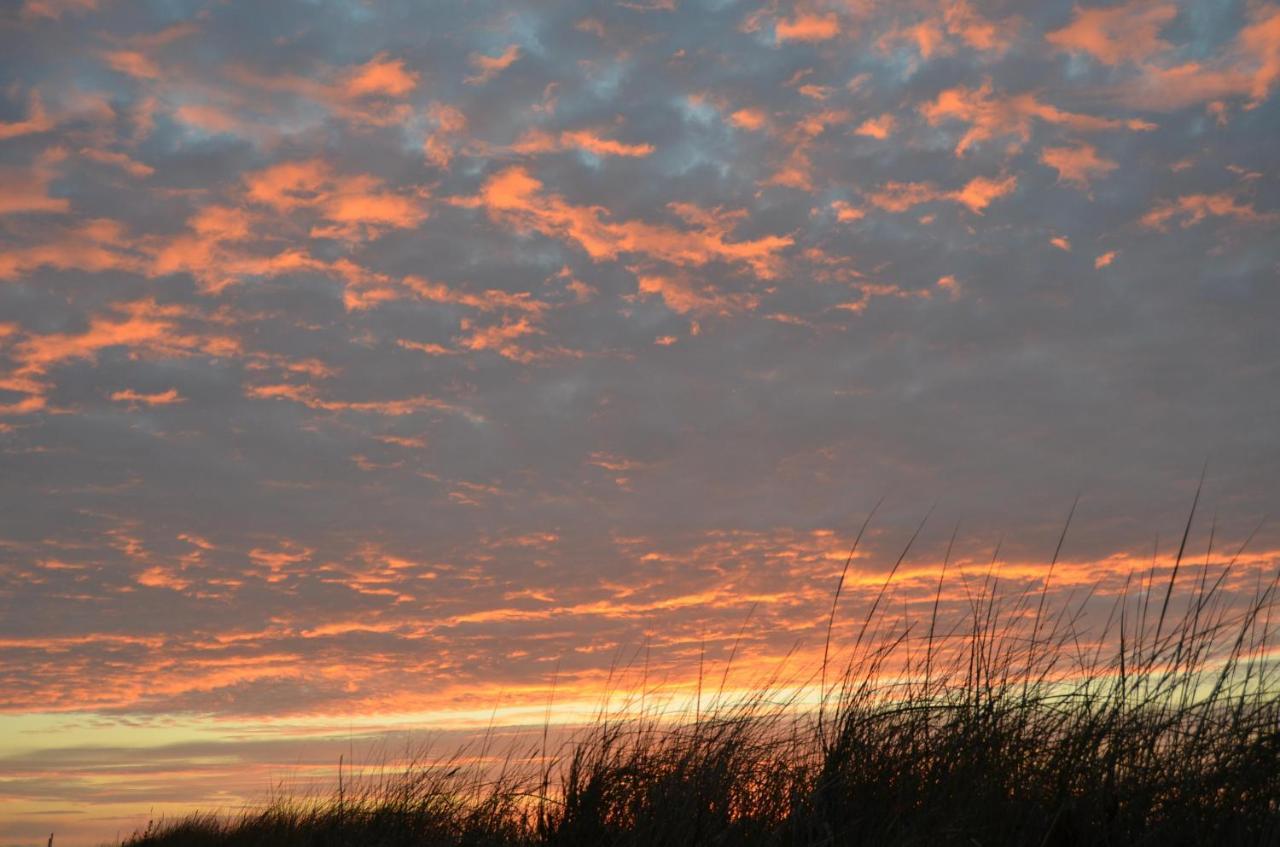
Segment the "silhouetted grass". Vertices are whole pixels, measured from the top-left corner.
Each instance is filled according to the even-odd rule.
[[[1038,589],[1003,596],[996,578],[966,588],[968,609],[958,621],[939,617],[946,565],[927,621],[895,620],[877,596],[851,645],[829,642],[821,668],[822,708],[802,710],[766,686],[746,702],[717,696],[685,716],[604,715],[556,752],[537,747],[498,766],[476,764],[466,750],[451,760],[411,765],[393,776],[344,781],[334,797],[305,801],[281,797],[264,810],[232,819],[203,815],[153,827],[128,839],[128,847],[243,847],[440,845],[586,847],[617,845],[1065,845],[1280,844],[1280,698],[1268,640],[1278,583],[1260,584],[1248,606],[1226,601],[1223,588],[1231,569],[1184,568],[1181,550],[1167,582],[1154,570],[1115,600],[1106,622],[1087,629],[1080,624],[1086,598],[1055,607],[1048,601],[1051,569]],[[832,655],[846,655],[839,673],[828,673]]]

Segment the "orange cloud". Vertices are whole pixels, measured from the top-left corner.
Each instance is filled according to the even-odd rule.
[[[853,206],[846,201],[840,200],[836,200],[831,203],[831,208],[835,213],[837,220],[841,222],[852,222],[861,219],[866,216],[863,210]]]
[[[603,207],[572,205],[561,196],[543,191],[543,185],[522,167],[512,167],[490,177],[483,186],[479,196],[458,201],[462,205],[482,205],[492,220],[576,244],[594,260],[613,260],[624,254],[636,254],[679,266],[699,266],[716,260],[746,265],[758,277],[771,278],[777,274],[781,260],[779,253],[794,242],[789,236],[769,236],[743,241],[727,241],[734,222],[741,216],[705,211],[683,204],[672,204],[671,210],[694,226],[688,230],[638,221],[612,221]]]
[[[314,225],[311,231],[312,237],[350,239],[375,239],[385,229],[415,227],[429,216],[418,198],[384,189],[382,180],[370,175],[336,175],[329,164],[319,159],[301,161],[280,163],[245,176],[246,196],[250,201],[268,206],[279,212],[314,210],[323,221]]]
[[[782,164],[766,181],[765,185],[778,185],[808,191],[813,189],[810,152],[817,140],[829,127],[847,122],[850,116],[846,110],[827,109],[803,115],[782,137],[789,152]]]
[[[54,167],[66,158],[66,151],[60,148],[54,148],[41,153],[30,168],[0,167],[0,215],[37,212],[58,213],[70,211],[70,205],[68,199],[49,196],[49,185],[56,175]],[[0,256],[0,269],[6,264],[4,258]],[[4,275],[0,270],[0,278]]]
[[[1084,53],[1108,65],[1117,65],[1126,62],[1142,62],[1168,49],[1171,45],[1160,37],[1160,32],[1178,16],[1178,9],[1175,4],[1145,0],[1131,0],[1110,7],[1075,8],[1073,19],[1067,26],[1046,34],[1045,41],[1062,51]]]
[[[423,149],[427,161],[439,168],[447,171],[458,146],[458,140],[466,131],[468,124],[465,114],[455,107],[437,102],[430,105],[428,115],[435,125],[436,129],[425,138]]]
[[[663,275],[649,274],[637,276],[638,292],[643,295],[655,295],[660,297],[668,308],[680,314],[713,315],[726,316],[755,309],[759,300],[754,295],[722,293],[707,284],[701,284],[687,275]]]
[[[48,388],[41,378],[51,369],[68,361],[96,359],[101,351],[118,346],[161,358],[183,358],[194,355],[225,356],[239,354],[239,343],[230,337],[183,330],[181,322],[192,315],[188,309],[174,305],[162,305],[151,299],[113,304],[107,312],[92,316],[84,332],[28,335],[11,345],[10,355],[15,367],[1,384],[10,389],[31,395],[25,411],[35,411],[43,407],[43,395]]]
[[[905,182],[889,181],[878,190],[866,194],[867,199],[875,206],[886,211],[897,213],[904,212],[917,205],[944,199],[948,199],[950,193],[938,190],[934,184],[925,182]]]
[[[942,91],[935,100],[920,107],[920,112],[932,126],[950,120],[955,120],[970,125],[955,146],[955,155],[962,156],[975,144],[1012,135],[1019,142],[1010,148],[1015,150],[1030,140],[1032,121],[1037,120],[1079,131],[1096,131],[1116,129],[1126,129],[1138,131],[1155,129],[1154,125],[1143,121],[1114,119],[1069,112],[1040,101],[1031,93],[1002,97],[994,94],[990,79],[977,89],[959,87]]]
[[[92,11],[98,8],[98,0],[25,0],[22,9],[22,17],[28,19],[42,17],[57,20],[67,13]]]
[[[63,270],[75,269],[96,272],[108,270],[141,270],[141,260],[132,251],[133,245],[118,222],[104,219],[90,219],[75,227],[59,230],[45,243],[0,251],[0,279],[16,278],[36,269],[48,267]]]
[[[1232,194],[1224,193],[1183,195],[1175,199],[1162,201],[1140,219],[1140,224],[1144,227],[1161,231],[1167,230],[1170,223],[1177,221],[1182,228],[1188,228],[1210,217],[1227,217],[1246,223],[1258,224],[1275,222],[1279,216],[1275,213],[1258,212],[1253,206],[1239,201]]]
[[[108,66],[118,72],[134,78],[148,80],[155,80],[161,78],[161,72],[158,66],[147,56],[141,52],[133,50],[106,51],[102,55]]]
[[[103,164],[118,168],[137,178],[144,178],[154,173],[154,169],[147,165],[137,161],[122,153],[88,148],[83,148],[78,152],[81,157]]]
[[[490,350],[512,360],[526,362],[536,358],[535,354],[521,346],[517,341],[523,337],[543,333],[527,315],[512,319],[505,319],[499,323],[479,328],[469,320],[464,319],[460,326],[467,334],[457,339],[459,346],[472,351]]]
[[[1268,98],[1280,77],[1280,5],[1260,4],[1251,9],[1248,23],[1219,55],[1205,59],[1175,65],[1145,64],[1137,78],[1114,86],[1111,90],[1119,100],[1135,107],[1152,110],[1172,110],[1198,103],[1236,97],[1247,97],[1250,106],[1255,106]]]
[[[958,202],[977,214],[981,214],[994,201],[1011,193],[1016,189],[1017,181],[1015,176],[1009,175],[998,179],[975,177],[958,190],[948,191],[938,189],[934,184],[926,182],[911,183],[893,182],[886,183],[880,190],[868,193],[867,198],[873,205],[890,212],[900,213],[921,204],[940,201]]]
[[[154,565],[140,572],[136,578],[137,583],[146,587],[161,588],[166,588],[176,591],[184,591],[191,585],[190,581],[181,578],[173,569],[169,569],[159,565]]]
[[[602,137],[588,130],[566,132],[561,134],[561,142],[567,146],[576,147],[599,156],[645,157],[651,154],[655,148],[648,143],[630,144]]]
[[[251,386],[245,387],[245,395],[252,398],[284,400],[295,402],[314,409],[333,412],[357,412],[392,417],[401,417],[431,410],[461,412],[458,407],[447,402],[422,395],[399,399],[370,401],[348,401],[328,399],[321,396],[314,386],[282,383]]]
[[[1094,265],[1095,269],[1100,269],[1111,265],[1118,254],[1118,251],[1113,250],[1104,253],[1095,258]]]
[[[255,255],[246,250],[243,244],[254,236],[254,227],[263,225],[262,217],[245,208],[212,205],[196,211],[188,221],[188,232],[150,244],[152,261],[148,271],[152,276],[183,272],[193,274],[205,291],[215,292],[251,276],[272,276],[296,270],[330,270],[329,266],[299,249],[286,249],[270,255]]]
[[[739,128],[751,131],[758,131],[767,127],[769,122],[768,114],[761,109],[748,107],[733,112],[729,117],[730,123]]]
[[[207,134],[246,134],[247,125],[236,116],[218,107],[206,104],[184,104],[176,109],[173,114],[176,119]]]
[[[131,407],[141,405],[154,407],[181,403],[186,401],[175,388],[162,392],[148,394],[137,392],[131,389],[112,392],[110,396],[111,401],[128,403]]]
[[[1071,147],[1044,147],[1041,152],[1041,161],[1058,172],[1059,182],[1067,183],[1082,190],[1087,190],[1092,179],[1106,175],[1118,167],[1116,162],[1100,157],[1095,147],[1082,143]]]
[[[881,140],[887,139],[896,126],[896,121],[892,114],[886,113],[877,117],[869,118],[854,130],[855,134],[866,136]]]
[[[376,95],[391,97],[402,97],[410,93],[415,89],[419,79],[419,74],[407,70],[403,61],[399,59],[389,60],[386,53],[379,53],[368,62],[351,69],[343,86],[344,92],[349,97],[355,98]]]
[[[249,551],[248,557],[256,565],[267,570],[266,581],[276,583],[288,577],[286,571],[293,566],[309,561],[315,550],[289,540],[283,540],[277,549],[255,548]]]
[[[1280,6],[1264,5],[1255,8],[1252,22],[1243,29],[1238,37],[1238,50],[1242,65],[1248,70],[1252,70],[1250,82],[1249,95],[1253,102],[1259,103],[1268,97],[1273,86],[1280,77]]]
[[[22,120],[11,122],[0,122],[0,140],[8,139],[30,134],[42,133],[54,128],[55,122],[46,111],[41,96],[33,89],[28,96],[28,117]]]
[[[59,333],[29,336],[15,346],[14,353],[21,366],[19,372],[40,374],[63,362],[78,359],[94,359],[100,350],[120,346],[143,349],[170,357],[183,357],[199,351],[214,355],[235,353],[239,348],[238,343],[227,337],[194,335],[181,331],[177,322],[190,314],[184,307],[162,305],[150,299],[116,304],[111,309],[111,315],[93,315],[87,329],[80,333]]]
[[[983,17],[972,8],[966,0],[956,0],[944,8],[944,19],[948,32],[958,37],[972,48],[981,51],[1003,51],[1008,48],[1019,27],[1019,22],[1015,17],[998,24]]]
[[[630,144],[607,138],[590,129],[566,131],[556,135],[537,129],[531,129],[522,134],[517,140],[507,147],[494,148],[494,152],[505,152],[520,155],[536,155],[577,149],[599,156],[615,156],[641,158],[650,155],[655,149],[650,143]]]
[[[1050,244],[1059,249],[1068,252],[1072,251],[1071,244],[1068,238],[1064,236],[1055,236],[1050,239]]]
[[[364,64],[346,67],[322,67],[318,72],[308,75],[284,74],[274,75],[261,73],[241,65],[228,66],[223,72],[228,78],[242,87],[242,91],[215,90],[218,96],[249,111],[270,113],[275,107],[264,95],[269,94],[290,95],[315,102],[331,113],[353,124],[379,126],[389,126],[406,123],[412,116],[412,107],[400,101],[416,88],[420,75],[407,69],[402,59],[389,59],[385,53],[380,53]],[[193,124],[208,123],[247,128],[247,124],[218,105],[200,107],[205,111],[188,110],[186,114]],[[274,131],[275,127],[269,122],[256,132]],[[213,89],[200,89],[206,94]]]
[[[547,304],[533,298],[526,292],[512,293],[496,289],[488,289],[479,294],[474,294],[454,289],[442,283],[437,283],[412,275],[404,278],[403,285],[419,297],[426,301],[459,305],[485,312],[500,310],[510,310],[535,314],[540,314],[547,308]]]
[[[835,14],[820,15],[811,13],[801,13],[789,19],[779,19],[775,26],[775,36],[779,44],[790,41],[811,42],[829,40],[839,34],[840,30],[839,20]]]
[[[944,46],[945,40],[941,22],[935,19],[929,19],[907,26],[897,26],[878,40],[877,47],[884,52],[889,52],[895,44],[904,43],[914,45],[921,57],[927,60]]]
[[[491,56],[481,53],[471,53],[468,57],[468,63],[477,73],[464,78],[464,83],[474,85],[487,83],[513,64],[521,57],[521,51],[518,45],[509,45],[499,56]]]
[[[886,53],[898,44],[907,44],[915,47],[921,58],[927,60],[934,55],[948,55],[954,53],[957,40],[971,48],[983,52],[1002,52],[1008,49],[1020,25],[1018,18],[1011,18],[998,22],[985,18],[972,8],[966,0],[956,0],[950,3],[944,3],[939,13],[910,24],[897,24],[877,40],[876,47]]]
[[[999,179],[991,179],[983,177],[976,177],[970,181],[958,191],[951,194],[949,198],[964,205],[977,214],[981,214],[990,203],[1011,193],[1016,188],[1017,182],[1013,174]]]

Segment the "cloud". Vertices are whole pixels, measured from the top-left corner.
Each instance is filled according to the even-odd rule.
[[[49,194],[50,183],[57,175],[56,167],[66,158],[66,151],[61,148],[52,148],[40,154],[31,166],[23,168],[0,167],[0,215],[23,213],[63,213],[69,211],[70,205],[66,198],[54,197]],[[4,267],[7,263],[0,257],[0,268]],[[5,274],[0,270],[0,278]]]
[[[1011,174],[999,178],[975,177],[958,189],[949,191],[940,189],[931,182],[889,182],[876,191],[868,192],[866,197],[871,204],[883,210],[898,213],[907,211],[916,206],[928,203],[943,201],[955,202],[965,206],[976,214],[982,214],[991,203],[1012,193],[1017,188],[1017,178]]]
[[[861,135],[881,140],[886,140],[896,127],[896,118],[890,113],[886,113],[879,116],[867,119],[854,130],[855,134]]]
[[[82,148],[79,152],[80,156],[95,162],[117,168],[136,178],[146,178],[154,173],[154,168],[136,160],[122,152],[87,148]]]
[[[725,316],[756,308],[758,304],[758,298],[748,294],[720,292],[705,284],[700,284],[693,278],[685,274],[663,275],[642,275],[636,276],[639,294],[659,296],[668,308],[679,314],[692,314],[700,316],[714,315]]]
[[[53,230],[48,239],[38,242],[33,240],[15,249],[0,251],[0,280],[13,279],[42,268],[96,272],[108,270],[141,270],[143,262],[132,250],[133,243],[119,222],[107,219],[87,219]]]
[[[1059,50],[1084,53],[1107,65],[1116,65],[1126,62],[1143,62],[1168,50],[1172,45],[1160,37],[1160,33],[1178,16],[1178,8],[1175,4],[1148,0],[1129,0],[1113,6],[1094,8],[1075,7],[1072,20],[1068,25],[1045,34],[1045,41]]]
[[[346,96],[352,98],[371,96],[382,96],[396,98],[401,98],[413,92],[419,81],[419,74],[407,69],[403,59],[390,59],[386,53],[380,53],[367,62],[350,70],[343,85]]]
[[[1264,224],[1274,222],[1280,218],[1277,214],[1260,212],[1251,205],[1226,192],[1209,194],[1190,194],[1160,201],[1139,220],[1143,227],[1165,232],[1174,221],[1184,229],[1194,226],[1209,217],[1229,218],[1246,224]]]
[[[837,16],[833,12],[823,15],[811,13],[801,13],[791,18],[779,19],[775,25],[775,37],[780,44],[792,41],[805,42],[815,42],[829,40],[837,36],[841,30]]]
[[[1092,180],[1109,174],[1119,166],[1116,162],[1099,156],[1094,146],[1083,143],[1068,147],[1046,147],[1041,150],[1041,161],[1058,172],[1059,181],[1087,191]]]
[[[386,229],[415,227],[429,216],[419,196],[407,192],[387,190],[382,180],[368,174],[346,175],[336,174],[329,163],[319,158],[278,164],[245,175],[246,197],[250,202],[264,205],[278,212],[314,211],[320,220],[311,229],[312,238],[373,239]]]
[[[920,111],[931,126],[953,120],[968,124],[970,128],[958,139],[955,149],[956,156],[963,156],[976,144],[1013,136],[1017,141],[1008,145],[1015,151],[1030,140],[1033,121],[1037,120],[1080,132],[1126,129],[1132,131],[1148,131],[1154,129],[1154,125],[1138,119],[1116,119],[1065,111],[1038,99],[1034,94],[1000,95],[994,92],[992,83],[989,79],[976,89],[961,86],[943,91],[932,101],[921,106]]]
[[[537,129],[529,129],[511,144],[504,147],[481,148],[493,154],[507,153],[526,156],[574,150],[579,150],[599,157],[614,156],[630,158],[641,158],[651,155],[655,149],[653,145],[645,143],[631,144],[606,137],[598,131],[589,129],[566,130],[556,134]]]
[[[730,123],[736,127],[749,131],[759,131],[768,127],[769,123],[769,115],[761,109],[748,107],[734,111],[729,117]]]
[[[953,55],[960,44],[980,52],[1003,53],[1009,49],[1021,26],[1020,22],[1015,16],[998,22],[982,16],[965,0],[942,3],[935,13],[911,22],[896,22],[876,40],[876,47],[883,52],[891,52],[896,46],[905,44],[914,48],[921,58],[927,61],[937,55]]]
[[[124,75],[144,80],[158,80],[162,74],[161,70],[152,59],[139,50],[116,50],[104,52],[102,56],[108,67]]]
[[[771,278],[779,272],[782,251],[794,242],[789,236],[765,236],[752,240],[728,241],[736,216],[707,212],[686,204],[672,204],[672,211],[693,226],[690,230],[632,220],[614,221],[602,207],[572,205],[561,196],[543,191],[543,184],[521,167],[512,167],[490,177],[471,204],[482,206],[493,220],[575,244],[596,261],[611,260],[630,254],[681,266],[700,266],[716,260],[745,265],[759,278]]]
[[[146,393],[128,389],[113,392],[110,396],[111,401],[126,403],[132,406],[144,406],[151,407],[172,405],[185,402],[185,398],[181,397],[177,390],[172,388],[162,392]]]
[[[98,8],[98,0],[25,0],[22,6],[21,16],[26,19],[43,18],[58,20],[65,14],[83,13],[93,11]]]
[[[787,154],[782,163],[765,182],[766,185],[783,186],[803,191],[811,191],[813,187],[813,171],[812,154],[819,143],[819,139],[829,128],[846,123],[850,117],[848,111],[837,109],[823,109],[806,113],[798,118],[793,125],[779,135]]]
[[[1275,3],[1138,5],[1083,1],[1053,9],[947,0],[935,3],[671,4],[570,11],[360,4],[208,4],[44,3],[49,14],[11,14],[14,81],[0,96],[0,556],[0,739],[30,739],[43,753],[0,749],[0,772],[18,773],[24,795],[54,798],[76,815],[28,815],[73,844],[66,820],[85,818],[83,843],[101,843],[137,790],[169,799],[165,814],[244,803],[299,755],[327,779],[352,713],[373,738],[391,725],[487,725],[494,694],[507,692],[497,722],[541,721],[554,668],[565,698],[598,695],[614,656],[648,644],[652,677],[692,683],[703,647],[709,665],[726,660],[750,605],[759,603],[733,662],[757,672],[801,641],[798,664],[812,659],[859,513],[890,492],[848,574],[849,597],[869,601],[931,501],[940,503],[891,587],[911,620],[930,609],[952,521],[963,519],[952,562],[981,580],[1001,536],[1000,585],[1036,592],[1072,496],[1084,494],[1054,579],[1116,597],[1129,570],[1151,574],[1150,537],[1182,531],[1200,467],[1185,445],[1217,444],[1201,503],[1221,502],[1212,548],[1236,550],[1262,517],[1279,509],[1280,446],[1274,436],[1276,168]],[[1250,593],[1255,573],[1274,574],[1280,529],[1264,527],[1223,587]],[[279,746],[217,745],[156,748],[178,732],[255,735],[267,724],[298,734]],[[965,609],[961,579],[948,573],[941,610]],[[1067,45],[1116,8],[1136,16]],[[832,643],[848,643],[858,624],[838,614]],[[1161,542],[1155,574],[1166,581],[1174,552]],[[1208,525],[1196,521],[1188,544],[1206,550]]]
[[[308,74],[262,71],[247,63],[235,62],[216,68],[217,75],[229,81],[231,85],[207,85],[200,73],[182,69],[173,82],[163,80],[153,84],[161,90],[171,90],[167,97],[180,101],[179,109],[190,124],[220,131],[230,131],[256,140],[272,138],[281,132],[281,122],[306,121],[317,105],[325,112],[357,126],[401,126],[410,120],[414,110],[405,100],[415,92],[421,75],[384,50],[365,62],[353,65],[322,64]]]
[[[845,223],[856,221],[865,217],[865,210],[858,208],[843,200],[836,200],[831,203],[831,208],[834,212],[838,221]]]
[[[37,91],[33,90],[28,95],[28,116],[20,120],[9,122],[0,122],[0,141],[21,136],[46,132],[54,128],[55,122],[46,111],[43,101]]]
[[[1250,107],[1255,107],[1269,98],[1280,76],[1280,6],[1273,4],[1258,4],[1249,11],[1249,21],[1234,38],[1214,55],[1181,62],[1174,61],[1172,56],[1160,58],[1142,66],[1139,73],[1110,87],[1110,94],[1120,102],[1140,109],[1170,111],[1211,101],[1245,97]]]
[[[465,78],[464,83],[471,85],[482,85],[492,80],[520,59],[522,52],[518,45],[513,44],[506,47],[501,54],[494,56],[479,52],[471,53],[468,57],[468,64],[474,69],[475,73]]]
[[[227,335],[185,330],[183,324],[193,314],[184,307],[161,304],[152,299],[119,302],[92,317],[84,331],[40,334],[28,333],[7,344],[12,366],[0,383],[9,389],[29,395],[31,412],[43,409],[49,385],[45,379],[51,370],[66,363],[81,360],[94,361],[101,352],[114,348],[125,348],[137,354],[165,358],[182,358],[195,355],[230,355],[239,351],[239,342]]]
[[[455,107],[444,103],[432,102],[428,114],[435,127],[427,136],[424,142],[423,151],[428,162],[439,168],[447,170],[468,127],[468,122],[464,113]]]

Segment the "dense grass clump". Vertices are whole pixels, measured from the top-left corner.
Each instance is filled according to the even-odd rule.
[[[1248,605],[1226,597],[1231,568],[1183,568],[1181,553],[1172,568],[1146,574],[1113,600],[1109,615],[1086,626],[1083,599],[1051,609],[1047,584],[1002,595],[996,579],[965,587],[964,615],[946,622],[939,613],[944,587],[918,620],[887,614],[883,588],[848,644],[830,639],[814,681],[822,687],[821,707],[803,707],[766,686],[748,700],[710,696],[680,717],[631,712],[624,717],[603,716],[556,751],[538,745],[501,763],[472,755],[406,767],[394,776],[345,782],[333,797],[307,801],[283,799],[237,818],[198,816],[154,827],[127,840],[127,847],[290,847],[297,845],[547,847],[741,845],[1280,845],[1280,693],[1268,641],[1277,582],[1259,584]]]

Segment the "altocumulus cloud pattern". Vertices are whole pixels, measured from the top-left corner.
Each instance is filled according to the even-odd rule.
[[[931,502],[947,524],[919,542],[921,574],[960,518],[959,559],[986,560],[1001,533],[1011,574],[1043,559],[1076,492],[1084,532],[1062,566],[1063,589],[1114,579],[1165,554],[1206,457],[1221,537],[1242,538],[1277,502],[1280,219],[1280,7],[1272,3],[759,2],[425,3],[24,1],[0,11],[0,718],[25,733],[4,758],[10,808],[222,798],[247,762],[298,761],[290,740],[227,740],[208,721],[295,720],[298,738],[360,717],[486,708],[498,691],[542,690],[558,663],[562,688],[598,686],[619,651],[648,643],[656,674],[728,646],[753,607],[741,661],[777,659],[818,630],[856,522],[881,495],[890,494],[856,570],[872,586]],[[130,759],[132,747],[68,752],[38,733],[56,725],[73,744],[92,723],[153,728],[172,751],[108,785],[83,773]],[[1254,562],[1272,562],[1280,534],[1264,527],[1251,548]]]

